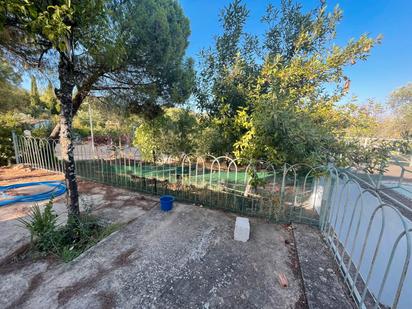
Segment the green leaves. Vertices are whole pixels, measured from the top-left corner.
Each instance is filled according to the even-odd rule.
[[[59,226],[58,221],[58,216],[53,209],[53,200],[51,200],[44,206],[34,205],[30,211],[28,217],[17,219],[30,233],[33,247],[38,253],[59,256],[65,262],[72,260],[90,247],[120,228],[120,224],[103,225],[101,221],[89,214],[82,214],[77,218],[69,217],[66,225]]]
[[[223,13],[223,34],[218,37],[215,48],[204,54],[204,66],[200,74],[197,96],[199,107],[215,117],[221,126],[222,138],[231,137],[227,142],[233,145],[234,154],[239,158],[268,160],[276,164],[302,162],[316,165],[327,160],[327,149],[338,143],[338,135],[345,133],[348,115],[335,106],[349,91],[350,81],[345,74],[345,67],[367,58],[374,46],[380,42],[380,37],[373,39],[366,35],[351,40],[344,46],[335,45],[337,24],[342,18],[342,12],[339,7],[335,7],[332,12],[328,12],[324,3],[309,12],[302,10],[302,5],[291,0],[283,0],[278,8],[270,5],[261,21],[268,26],[263,42],[256,42],[259,52],[249,62],[247,55],[242,54],[243,38],[247,36],[243,29],[248,13],[247,8],[239,1],[234,1]]]
[[[387,170],[392,154],[396,152],[406,153],[410,152],[411,142],[409,137],[405,136],[403,140],[386,140],[372,139],[368,141],[366,145],[362,144],[361,140],[353,139],[346,140],[341,146],[340,155],[336,157],[336,165],[346,167],[355,166],[371,174],[384,174]]]
[[[223,110],[233,118],[238,108],[246,107],[247,103],[246,92],[256,76],[255,65],[255,58],[258,47],[257,38],[244,32],[244,28],[249,12],[245,5],[239,0],[235,0],[222,10],[220,20],[224,34],[217,36],[214,47],[206,50],[203,50],[201,54],[202,60],[200,73],[198,75],[198,84],[195,92],[199,107],[211,115],[216,115],[221,114]]]
[[[390,96],[389,100],[389,104],[390,104],[392,108],[401,108],[405,106],[412,105],[412,83],[408,83],[408,84],[393,91]]]
[[[156,155],[163,154],[178,156],[184,153],[188,154],[195,151],[198,138],[200,131],[198,120],[195,114],[185,109],[170,108],[165,110],[164,114],[150,121],[143,123],[136,131],[134,141],[134,145],[138,147],[144,160],[156,161]]]
[[[395,127],[398,134],[403,135],[409,136],[409,134],[412,134],[412,83],[409,83],[404,86],[397,89],[392,92],[389,98],[389,105],[392,110],[394,118],[395,123]]]
[[[6,21],[7,25],[7,19],[14,19],[19,25],[25,29],[27,36],[36,39],[39,35],[52,43],[53,47],[61,51],[67,51],[70,47],[67,39],[70,35],[74,11],[69,0],[58,1],[58,4],[52,5],[48,5],[48,1],[35,1],[27,0],[23,1],[11,0],[9,1],[0,1],[0,5],[4,7],[2,19]]]
[[[130,107],[134,112],[140,112],[144,109],[164,102],[170,104],[183,102],[190,96],[193,86],[193,61],[185,61],[184,56],[188,43],[188,37],[190,33],[189,22],[178,3],[173,0],[120,1],[114,0],[61,0],[55,1],[41,0],[11,1],[0,0],[1,7],[0,12],[0,45],[13,55],[15,60],[31,67],[49,68],[53,74],[59,74],[57,64],[60,58],[70,63],[71,72],[66,72],[77,86],[87,94],[98,83],[100,95],[108,96],[115,95],[117,100]]]
[[[32,243],[37,247],[39,251],[53,251],[57,245],[59,241],[57,231],[57,215],[52,208],[53,206],[53,200],[50,200],[45,207],[43,212],[38,204],[35,205],[31,208],[29,213],[28,218],[19,218],[18,221],[26,228],[30,231]]]

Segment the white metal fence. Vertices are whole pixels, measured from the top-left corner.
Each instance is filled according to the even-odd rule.
[[[186,155],[176,158],[166,155],[160,156],[157,162],[143,162],[136,148],[128,147],[115,147],[111,145],[98,146],[96,151],[91,152],[91,147],[83,144],[76,146],[75,157],[77,173],[82,178],[139,191],[155,194],[172,194],[179,200],[185,201],[244,214],[264,217],[275,222],[300,222],[314,224],[319,227],[336,260],[351,294],[360,308],[412,308],[412,298],[409,294],[409,290],[412,286],[412,272],[409,266],[411,259],[411,249],[412,213],[408,204],[385,203],[379,190],[373,190],[362,185],[348,172],[338,170],[332,166],[315,168],[304,165],[285,165],[279,169],[266,162],[244,162],[224,156],[223,157]],[[17,161],[36,168],[62,172],[61,157],[58,142],[19,136],[13,136]]]

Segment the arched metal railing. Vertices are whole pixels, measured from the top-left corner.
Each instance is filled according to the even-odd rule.
[[[352,295],[360,308],[411,308],[412,300],[407,293],[407,289],[412,283],[412,272],[409,266],[411,258],[411,239],[412,223],[409,216],[401,206],[388,204],[382,201],[378,192],[370,189],[363,189],[358,182],[346,174],[335,170],[325,179],[324,184],[329,187],[327,199],[323,206],[324,212],[320,224],[321,230],[335,258]]]
[[[407,288],[412,286],[412,272],[409,266],[411,258],[411,248],[412,214],[410,209],[383,201],[378,191],[362,186],[351,175],[332,166],[312,167],[304,164],[286,165],[276,168],[268,162],[258,161],[246,162],[226,156],[216,157],[210,154],[201,156],[183,154],[179,156],[165,155],[156,156],[153,162],[143,161],[138,150],[128,146],[98,145],[93,149],[87,144],[76,144],[74,155],[77,173],[79,177],[115,186],[152,194],[173,194],[178,201],[184,201],[243,214],[263,217],[276,222],[298,222],[314,224],[318,226],[333,254],[351,294],[360,308],[412,308],[412,298],[408,296]],[[57,141],[23,136],[13,136],[17,161],[36,168],[57,172],[63,172],[62,155]]]

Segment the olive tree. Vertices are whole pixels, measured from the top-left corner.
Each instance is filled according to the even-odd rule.
[[[339,7],[329,10],[326,5],[326,1],[321,1],[320,5],[309,11],[303,9],[302,4],[289,0],[282,0],[278,6],[270,5],[261,20],[266,31],[263,36],[256,38],[244,30],[250,12],[242,0],[234,0],[223,10],[221,18],[223,33],[217,37],[215,45],[204,53],[202,70],[198,77],[197,98],[198,106],[209,114],[221,127],[223,138],[230,137],[231,147],[221,152],[232,151],[237,157],[247,159],[264,159],[279,164],[286,162],[306,162],[315,163],[326,158],[320,154],[327,154],[324,148],[333,144],[342,126],[342,114],[337,107],[337,103],[348,93],[350,86],[350,79],[345,72],[345,68],[367,59],[374,45],[380,42],[380,37],[372,38],[365,34],[342,45],[336,43],[337,27],[342,18],[342,11]]]

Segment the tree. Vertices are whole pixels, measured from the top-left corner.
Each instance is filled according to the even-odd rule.
[[[341,12],[336,8],[332,14],[326,14],[324,5],[311,13],[301,13],[301,6],[292,6],[283,4],[280,11],[281,16],[294,16],[289,18],[281,17],[273,28],[278,35],[277,44],[273,45],[262,67],[257,85],[250,95],[251,105],[248,109],[250,117],[242,122],[247,131],[236,145],[237,155],[243,157],[265,158],[276,163],[294,162],[305,162],[313,164],[325,162],[327,150],[332,143],[336,143],[337,124],[340,120],[335,105],[347,92],[347,78],[344,74],[344,67],[357,61],[365,59],[371,47],[379,41],[363,36],[357,41],[353,40],[343,47],[339,47],[333,44],[336,24],[341,19]],[[325,85],[334,86],[332,91],[325,91]],[[246,118],[240,115],[241,120]]]
[[[76,135],[81,138],[90,137],[91,133],[90,129],[90,117],[92,118],[92,122],[94,135],[94,142],[97,144],[110,142],[120,146],[124,143],[129,145],[132,141],[134,137],[134,131],[142,121],[141,116],[133,114],[123,107],[115,104],[110,100],[89,96],[82,105],[73,121],[73,130]]]
[[[230,154],[233,144],[227,144],[229,139],[235,139],[235,135],[228,135],[228,129],[234,128],[234,125],[227,122],[227,125],[219,118],[201,114],[199,117],[198,133],[196,138],[195,151],[197,154],[202,155],[211,154],[215,156],[219,156],[225,154]],[[225,120],[229,121],[233,121],[233,118],[226,118]],[[223,129],[226,125],[226,132],[223,131]]]
[[[159,155],[171,155],[178,156],[184,153],[189,154],[196,150],[197,140],[197,136],[199,132],[198,120],[196,114],[186,109],[174,108],[170,108],[165,110],[164,114],[142,124],[138,127],[135,134],[134,145],[138,147],[142,155],[143,159],[156,161]]]
[[[257,37],[247,34],[244,30],[245,24],[249,15],[249,11],[243,3],[239,0],[235,0],[222,10],[220,17],[220,22],[223,29],[222,35],[217,36],[213,47],[202,51],[201,56],[200,70],[197,80],[197,85],[195,93],[198,106],[201,110],[206,112],[208,116],[213,117],[213,124],[220,131],[221,149],[215,148],[213,152],[218,155],[232,152],[234,142],[239,138],[239,133],[233,125],[233,121],[238,109],[245,107],[248,100],[247,95],[250,85],[256,81],[258,71],[258,67],[255,61],[258,51]]]
[[[358,40],[352,39],[344,47],[335,45],[336,27],[342,16],[342,11],[337,7],[331,12],[327,13],[325,1],[315,9],[305,13],[301,5],[288,0],[282,0],[279,8],[270,5],[261,21],[269,26],[262,42],[254,42],[258,49],[254,57],[249,57],[238,50],[234,53],[228,52],[231,61],[225,60],[222,71],[229,74],[222,74],[212,66],[208,65],[208,69],[219,74],[212,74],[210,103],[217,102],[211,106],[229,106],[230,113],[225,117],[217,117],[225,120],[224,125],[228,124],[236,139],[234,145],[234,152],[237,157],[247,159],[265,159],[277,164],[285,163],[306,162],[315,163],[324,160],[327,153],[324,149],[337,142],[336,136],[341,125],[341,113],[334,105],[347,94],[350,86],[350,80],[344,73],[344,68],[368,57],[372,47],[380,41],[380,37],[373,39],[363,34]],[[237,31],[232,41],[236,44],[223,45],[226,52],[236,45],[246,20],[247,14],[237,14],[233,12],[248,12],[240,1],[234,1],[224,13],[224,25],[240,25],[235,27]],[[241,81],[237,84],[230,81],[231,85],[236,85],[236,95],[242,94],[240,99],[226,93],[222,95],[216,91],[220,85],[234,78]],[[233,98],[238,105],[228,103],[228,98]],[[223,37],[230,32],[224,27]]]
[[[159,110],[159,105],[183,102],[190,93],[190,79],[193,74],[191,61],[184,61],[184,53],[188,43],[189,23],[178,3],[172,0],[155,0],[127,1],[108,0],[82,1],[78,0],[38,1],[0,0],[0,49],[20,65],[42,70],[55,79],[59,87],[54,90],[60,103],[61,109],[59,124],[53,132],[52,137],[60,136],[60,142],[63,156],[65,176],[68,193],[68,208],[69,218],[77,218],[79,214],[79,203],[72,143],[72,118],[91,91],[97,91],[100,95],[117,96],[119,100],[135,111],[150,111],[152,115]]]
[[[13,131],[20,132],[24,129],[24,119],[22,112],[27,112],[27,108],[29,105],[29,94],[24,90],[19,87],[21,80],[20,74],[14,70],[5,57],[0,53],[0,123],[0,166],[10,164],[14,158],[14,154],[12,140],[11,136]]]
[[[388,102],[390,107],[391,107],[395,114],[395,118],[397,119],[397,129],[399,135],[412,133],[412,83],[408,83],[408,84],[395,90],[390,94]]]
[[[40,108],[41,106],[41,102],[38,89],[37,82],[35,76],[31,76],[31,81],[30,100],[30,105],[32,109]]]
[[[10,111],[21,112],[25,112],[29,103],[29,97],[27,92],[19,87],[20,81],[21,83],[21,78],[19,74],[15,72],[9,62],[3,56],[0,51],[0,109],[3,114]]]
[[[40,99],[43,103],[45,107],[50,115],[57,115],[61,112],[60,103],[57,98],[54,91],[54,88],[51,82],[49,80],[47,87],[41,96]]]
[[[397,89],[393,91],[390,95],[389,100],[389,104],[390,104],[392,108],[397,108],[408,105],[412,105],[412,83],[408,83],[408,84]]]
[[[12,112],[10,111],[1,114],[0,117],[0,166],[6,165],[10,164],[14,157],[14,151],[12,141],[12,131],[22,132],[23,126],[20,118]]]
[[[12,85],[18,85],[21,81],[21,76],[16,72],[15,72],[10,64],[1,52],[0,54],[0,83],[8,83]]]
[[[344,123],[340,130],[344,131],[346,136],[358,138],[361,137],[377,137],[384,133],[381,129],[381,125],[384,120],[383,113],[384,109],[381,104],[371,99],[370,98],[366,104],[360,104],[356,102],[352,102],[339,107],[339,109],[342,113],[340,119],[344,121]]]

